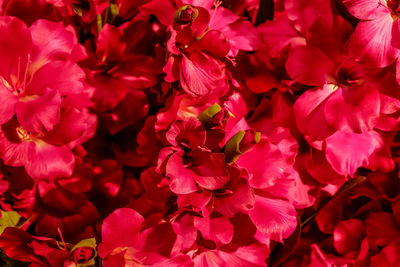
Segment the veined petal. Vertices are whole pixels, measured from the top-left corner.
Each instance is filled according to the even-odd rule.
[[[259,232],[275,241],[283,242],[283,239],[288,237],[292,234],[295,229],[297,225],[297,214],[295,208],[288,202],[283,200],[266,198],[260,196],[256,196],[255,207],[248,213],[251,219],[257,228]]]

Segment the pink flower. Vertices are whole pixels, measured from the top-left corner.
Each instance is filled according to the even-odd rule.
[[[105,219],[102,226],[102,241],[99,247],[99,254],[103,261],[103,266],[119,266],[139,264],[154,266],[160,265],[169,266],[191,266],[189,257],[185,255],[171,255],[171,249],[176,236],[169,224],[160,224],[154,227],[142,231],[144,219],[141,215],[134,210],[126,208],[122,208],[116,210]]]
[[[398,30],[398,18],[400,14],[397,1],[393,0],[345,0],[344,3],[352,15],[361,20],[351,38],[350,45],[351,53],[358,59],[360,59],[368,65],[376,67],[384,67],[393,63],[399,57],[399,42],[400,34]]]

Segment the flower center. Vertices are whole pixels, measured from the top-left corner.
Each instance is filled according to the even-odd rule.
[[[29,131],[28,131],[21,126],[20,126],[16,128],[16,132],[19,138],[24,141],[28,141],[32,140],[31,132]]]
[[[44,135],[41,133],[34,133],[30,131],[27,130],[21,126],[20,126],[15,129],[17,135],[21,141],[33,141],[38,144],[41,143],[43,143],[44,142],[40,139],[38,139]]]
[[[6,89],[13,93],[14,95],[19,96],[24,94],[26,90],[26,86],[31,82],[33,77],[31,69],[31,62],[32,63],[29,53],[26,58],[19,57],[16,67],[14,64],[13,69],[9,75],[8,79],[0,75],[0,82],[4,85]]]
[[[387,2],[387,6],[391,12],[392,16],[396,18],[398,18],[400,14],[400,4],[399,0],[388,0]]]

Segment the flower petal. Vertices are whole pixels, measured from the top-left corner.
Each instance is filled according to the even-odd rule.
[[[297,225],[297,214],[295,208],[288,202],[283,200],[266,198],[260,196],[256,196],[255,206],[253,210],[249,211],[249,215],[251,219],[257,228],[259,232],[273,240],[277,241],[282,243],[284,238],[289,237],[294,231]]]
[[[364,166],[368,166],[369,158],[373,153],[383,145],[382,137],[378,133],[373,131],[361,134],[338,131],[326,139],[326,158],[334,170],[340,174],[345,175],[353,176],[358,168]]]
[[[47,89],[44,95],[39,97],[32,100],[23,101],[19,101],[16,106],[16,110],[17,118],[20,123],[26,130],[35,132],[40,133],[44,131],[48,131],[52,130],[54,125],[58,123],[60,119],[60,111],[61,99],[60,95],[58,91],[54,90]]]

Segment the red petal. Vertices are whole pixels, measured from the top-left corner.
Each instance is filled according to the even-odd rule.
[[[225,57],[228,53],[230,49],[230,45],[225,36],[221,32],[213,30],[211,30],[206,33],[201,39],[193,44],[190,49],[197,49],[201,50],[215,58],[221,58]]]
[[[350,252],[358,252],[360,248],[362,240],[365,236],[365,226],[363,222],[357,219],[348,219],[350,220],[340,221],[338,225],[335,227],[333,235],[334,241],[334,247],[339,253],[343,255]]]
[[[214,153],[206,151],[202,151],[198,149],[191,152],[189,156],[191,159],[192,164],[191,164],[190,168],[192,171],[193,179],[202,187],[209,190],[215,190],[220,188],[224,186],[227,182],[229,178],[225,165],[225,158],[224,154],[220,153]]]
[[[330,58],[326,55],[320,50],[316,48],[305,46],[297,46],[291,50],[285,66],[290,77],[296,81],[302,83],[306,85],[315,86],[322,85],[332,77],[334,77],[334,65]]]
[[[370,241],[375,245],[380,246],[387,246],[390,242],[394,241],[399,240],[400,236],[400,231],[392,214],[385,212],[378,212],[376,213],[370,213],[365,221],[366,225],[367,236]]]
[[[9,71],[12,65],[18,63],[18,58],[25,58],[28,53],[30,52],[32,44],[32,40],[31,35],[27,27],[24,22],[19,19],[15,17],[7,16],[2,16],[0,19],[0,36],[2,36],[0,42],[0,56],[1,60],[0,69],[0,76],[5,76],[3,77],[8,78]]]
[[[98,37],[97,43],[96,54],[100,61],[105,62],[106,60],[113,61],[117,60],[120,58],[126,47],[124,36],[122,30],[116,27],[109,24],[105,24],[103,28]]]
[[[191,117],[183,121],[177,121],[173,123],[168,131],[167,130],[166,137],[167,141],[172,145],[176,146],[180,144],[184,144],[189,146],[189,147],[193,148],[204,145],[206,138],[206,132],[202,123],[196,118]]]
[[[90,73],[88,76],[88,84],[94,87],[95,90],[92,99],[95,104],[98,111],[105,111],[115,107],[125,96],[127,91],[126,87],[123,83],[118,80],[108,76]]]
[[[390,267],[394,266],[398,266],[400,263],[399,250],[400,252],[400,241],[395,241],[390,244],[382,249],[379,254],[372,256],[370,260],[370,266]]]

